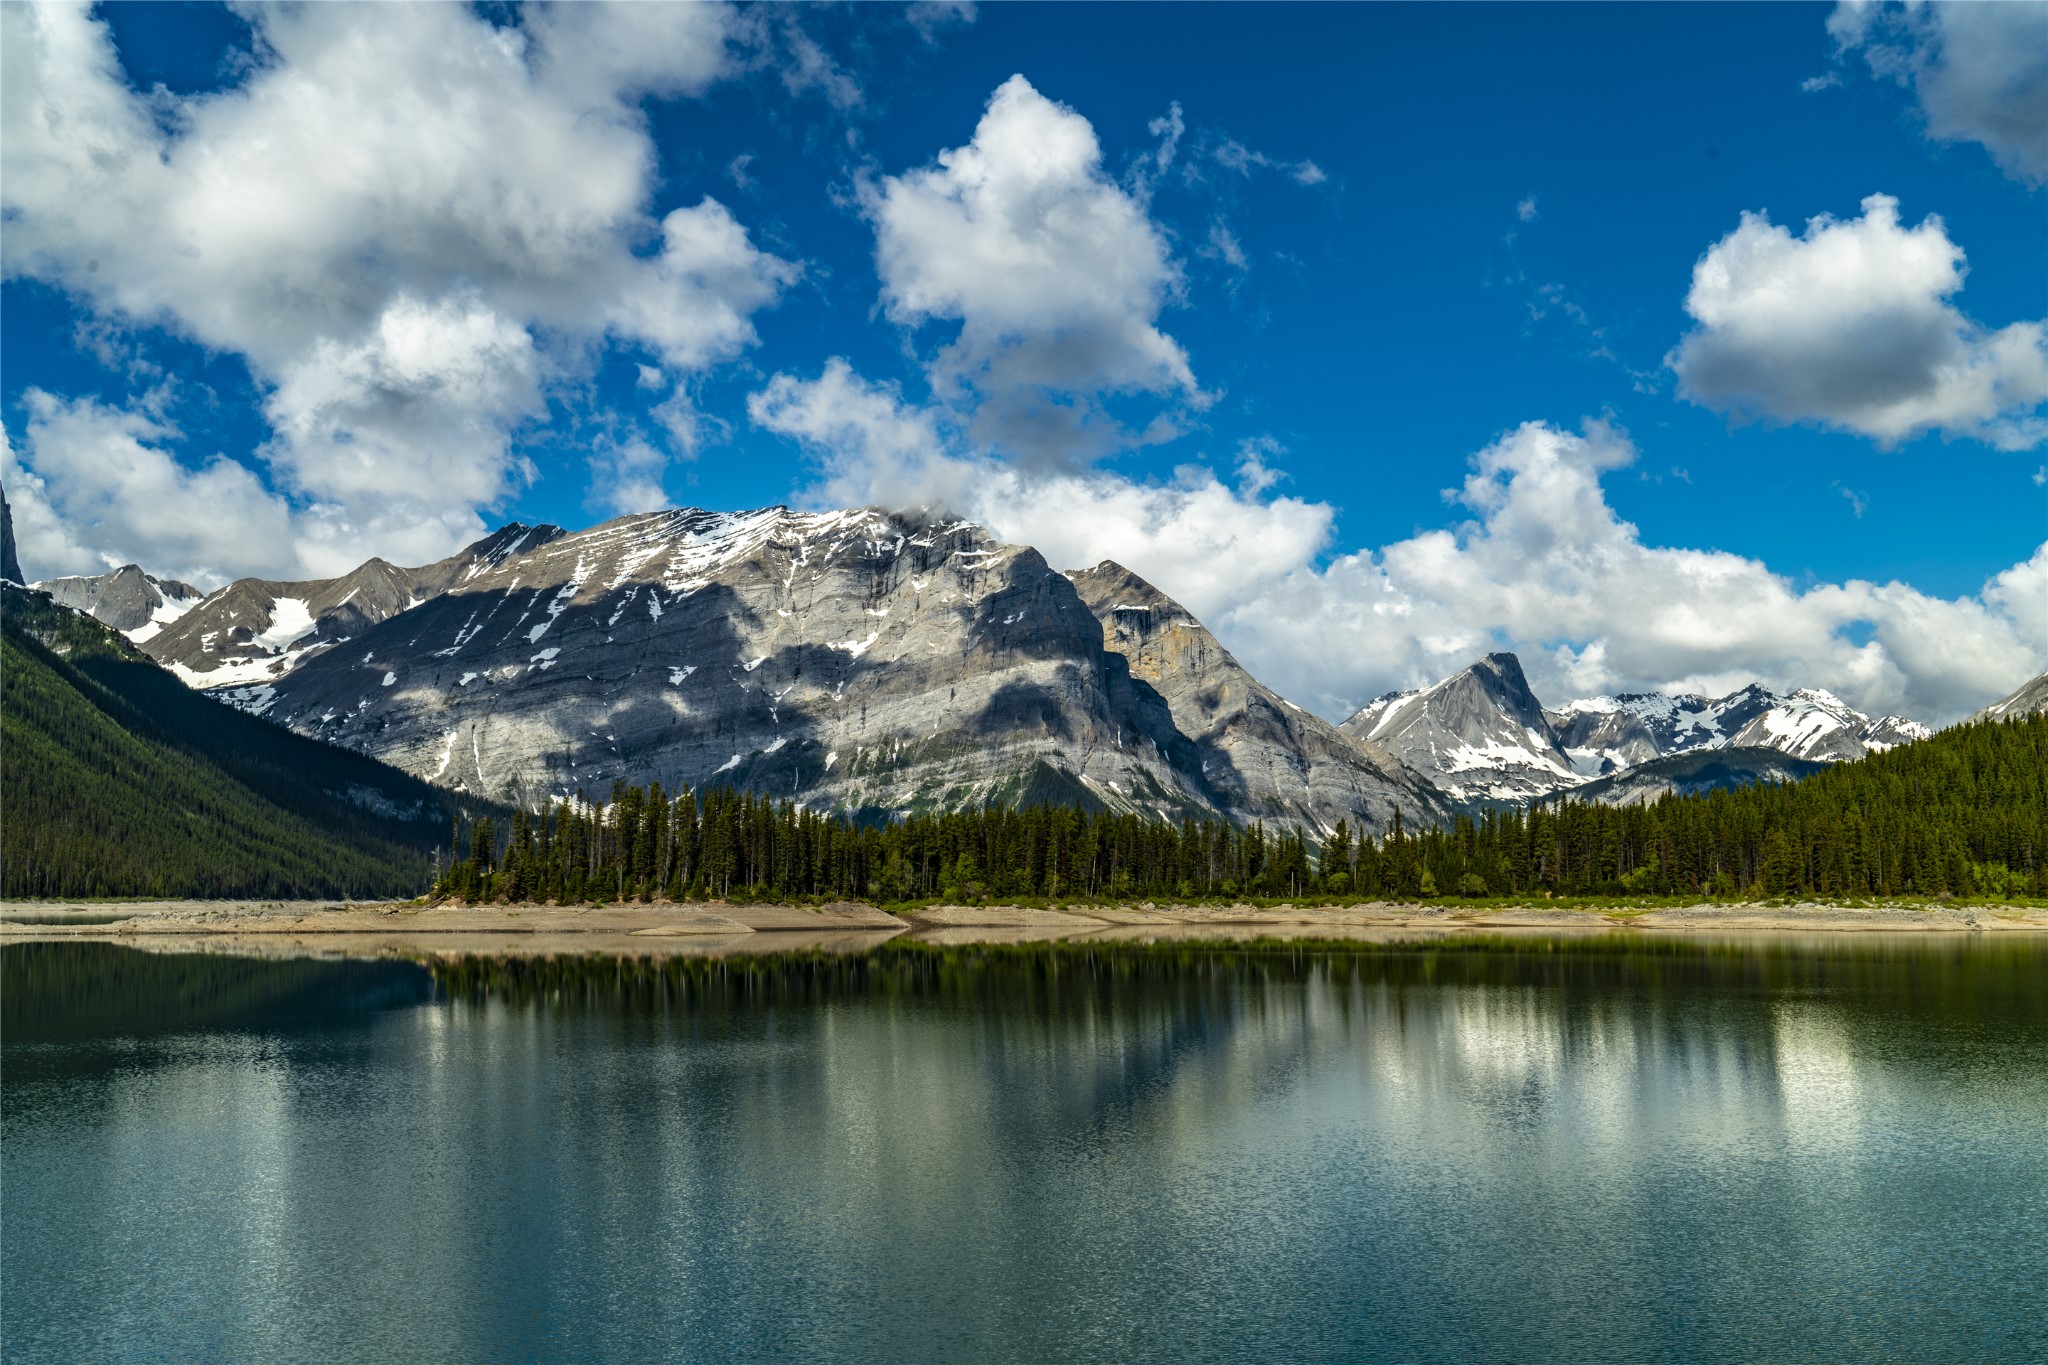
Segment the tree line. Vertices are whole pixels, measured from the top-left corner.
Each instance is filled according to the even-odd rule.
[[[1959,895],[2048,896],[2048,715],[1959,727],[1789,784],[1762,784],[1620,808],[1569,800],[1459,817],[1448,827],[1408,829],[1397,814],[1383,840],[1360,839],[1341,821],[1314,848],[1300,833],[1190,819],[1175,823],[1129,814],[1048,805],[913,816],[874,825],[725,787],[673,792],[618,783],[601,799],[579,795],[539,813],[514,812],[508,821],[459,819],[437,893],[469,900],[562,901],[665,899],[1058,900],[1500,897],[1542,895]]]
[[[502,810],[440,790],[364,756],[308,739],[194,692],[97,620],[55,604],[48,596],[9,584],[0,588],[0,895],[7,897],[379,897],[416,895],[432,881],[436,849],[457,802]]]

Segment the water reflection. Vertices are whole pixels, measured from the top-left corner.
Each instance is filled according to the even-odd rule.
[[[6,1125],[0,1136],[9,1358],[1122,1360],[1371,1359],[2025,1358],[2048,1343],[2019,1286],[2039,1279],[2048,1189],[2048,947],[2027,939],[1648,940],[1627,936],[1377,945],[817,945],[781,956],[632,951],[361,962],[153,955],[98,945],[28,945],[0,950]]]

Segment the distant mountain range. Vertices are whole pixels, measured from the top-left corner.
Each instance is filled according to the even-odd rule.
[[[1575,701],[1546,716],[1580,773],[1604,774],[1655,758],[1707,749],[1770,748],[1797,757],[1826,761],[1853,759],[1925,737],[1932,731],[1921,723],[1892,714],[1873,720],[1822,689],[1796,689],[1782,696],[1753,684],[1715,700],[1698,695],[1632,694]]]
[[[1713,772],[1731,779],[1778,780],[1786,757],[1817,763],[1857,758],[1929,735],[1929,727],[1895,715],[1873,720],[1822,689],[1798,689],[1782,696],[1755,684],[1719,698],[1651,693],[1582,699],[1549,711],[1534,696],[1513,653],[1490,655],[1431,688],[1385,694],[1342,723],[1345,733],[1378,744],[1464,804],[1520,802],[1571,790],[1589,800],[1643,788],[1597,781],[1684,756],[1714,752],[1725,756],[1713,765],[1663,765],[1657,772]]]
[[[167,621],[126,609],[137,643],[194,685],[296,731],[360,750],[442,785],[532,802],[627,781],[699,786],[722,782],[868,816],[1049,799],[1166,816],[1218,816],[1324,833],[1340,820],[1376,832],[1401,808],[1411,822],[1441,819],[1449,809],[1433,787],[1374,746],[1357,743],[1263,688],[1178,604],[1113,564],[1064,576],[1030,548],[1002,544],[973,524],[872,510],[807,515],[773,508],[738,514],[680,511],[628,517],[573,535],[554,527],[510,526],[444,562],[412,571],[374,560],[342,579],[287,584],[245,579],[193,603],[161,589]],[[61,585],[82,609],[108,610],[136,570]]]
[[[514,523],[437,564],[407,569],[374,559],[338,579],[292,582],[244,579],[207,595],[132,567],[37,586],[118,629],[193,686],[292,730],[371,755],[441,786],[529,804],[613,783],[730,784],[864,817],[1052,799],[1170,818],[1211,815],[1325,835],[1340,819],[1376,836],[1399,808],[1410,823],[1436,823],[1453,812],[1559,795],[1624,804],[1713,785],[1784,779],[1926,736],[1928,727],[1896,715],[1872,719],[1822,690],[1748,687],[1720,698],[1633,694],[1542,705],[1512,654],[1492,654],[1429,688],[1386,694],[1335,727],[1266,689],[1186,609],[1117,563],[1061,574],[1030,547],[1003,544],[972,523],[874,509],[808,514],[778,507],[728,514],[691,509],[624,517],[583,532]],[[2048,706],[2048,680],[2037,680],[1998,705],[2028,711]]]

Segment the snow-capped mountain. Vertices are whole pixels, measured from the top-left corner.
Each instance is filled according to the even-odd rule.
[[[245,578],[185,605],[156,632],[130,637],[192,686],[207,688],[270,682],[323,650],[348,642],[369,628],[503,562],[507,558],[564,534],[559,527],[513,523],[440,562],[409,569],[374,558],[345,575],[332,579],[289,582]]]
[[[1108,627],[1072,581],[1030,548],[999,543],[974,524],[869,510],[800,515],[778,507],[734,515],[688,510],[625,517],[581,533],[540,538],[458,574],[444,589],[336,639],[306,631],[282,641],[289,666],[228,687],[220,694],[287,727],[369,753],[440,784],[533,802],[614,782],[721,783],[787,795],[814,808],[873,813],[1078,799],[1165,816],[1220,814],[1319,831],[1342,818],[1375,833],[1397,806],[1426,821],[1444,809],[1423,782],[1303,716],[1304,754],[1282,758],[1289,708],[1251,681],[1191,619],[1142,581],[1101,571],[1076,576],[1107,604]],[[1169,624],[1170,646],[1155,658],[1139,646],[1168,637],[1133,628],[1125,647],[1109,648],[1124,606],[1143,600]],[[1206,703],[1187,685],[1204,660],[1222,683],[1206,728],[1195,721]],[[271,622],[320,620],[314,601],[283,617],[267,584]]]
[[[2048,711],[2048,674],[2044,674],[2026,683],[2004,698],[1969,717],[1970,722],[2003,719]]]
[[[580,533],[514,523],[439,563],[406,569],[375,558],[340,578],[300,582],[242,580],[209,595],[134,568],[40,585],[119,628],[189,683],[290,728],[374,755],[439,784],[529,803],[622,781],[745,786],[843,812],[881,813],[1074,799],[1164,816],[1217,815],[1324,834],[1343,818],[1370,836],[1398,809],[1418,824],[1467,808],[1581,791],[1588,799],[1627,801],[1729,781],[1796,777],[1800,763],[1841,761],[1925,736],[1926,727],[1893,715],[1873,720],[1819,689],[1777,695],[1757,684],[1719,698],[1641,694],[1583,699],[1546,712],[1512,654],[1493,654],[1432,687],[1382,696],[1335,728],[1263,687],[1186,609],[1116,563],[1061,575],[1032,548],[1001,544],[974,524],[870,509],[801,515],[779,507],[729,515],[693,509],[621,518]],[[1999,703],[2007,709],[2048,701],[2048,678]]]
[[[179,581],[152,576],[131,563],[101,575],[60,577],[29,585],[50,595],[60,604],[93,616],[128,637],[132,643],[143,645],[198,606],[203,596],[197,588]]]
[[[1460,802],[1521,802],[1577,784],[1582,778],[1559,743],[1514,654],[1495,653],[1428,689],[1388,694],[1362,708],[1339,727],[1346,735],[1381,746]]]
[[[1793,762],[1824,763],[1854,759],[1927,736],[1928,727],[1899,716],[1869,717],[1822,689],[1798,689],[1781,696],[1756,683],[1720,698],[1649,693],[1582,699],[1545,711],[1530,692],[1514,654],[1494,654],[1431,688],[1384,695],[1360,710],[1340,727],[1348,734],[1377,742],[1453,797],[1468,804],[1524,800],[1570,791],[1587,799],[1628,803],[1661,794],[1744,780],[1788,780],[1808,770]],[[1714,763],[1676,761],[1710,754],[1723,756]],[[1639,781],[1597,781],[1637,773]]]
[[[1853,759],[1931,734],[1925,725],[1896,715],[1873,719],[1822,689],[1797,689],[1781,697],[1756,683],[1735,692],[1713,700],[1698,695],[1634,694],[1576,700],[1547,715],[1554,731],[1579,774],[1597,777],[1657,758],[1709,749],[1766,748],[1819,762]]]

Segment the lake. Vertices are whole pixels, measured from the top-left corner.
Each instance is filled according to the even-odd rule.
[[[2048,1339],[2048,937],[1839,935],[1794,939],[1483,939],[1407,947],[884,947],[776,958],[473,956],[418,962],[157,952],[90,942],[0,948],[0,1350],[12,1361],[1558,1361],[2043,1360]]]

